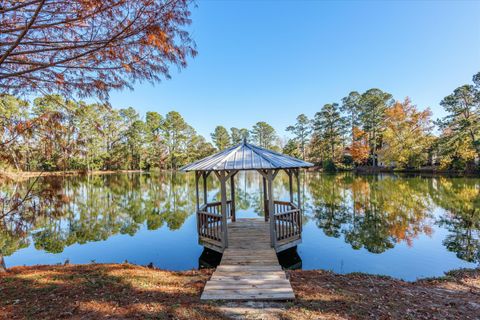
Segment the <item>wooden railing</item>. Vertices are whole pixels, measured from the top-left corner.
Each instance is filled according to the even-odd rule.
[[[197,212],[197,229],[200,240],[202,241],[204,245],[212,245],[219,248],[224,248],[224,242],[222,241],[223,235],[223,225],[221,211],[221,202],[213,202],[202,205]],[[227,201],[227,219],[232,215],[231,201]]]
[[[300,239],[302,230],[302,219],[301,210],[294,205],[293,203],[281,201],[274,201],[275,215],[274,213],[275,228],[276,242],[281,243],[288,243],[289,241],[293,241],[297,239]]]
[[[202,206],[200,209],[209,213],[212,213],[221,215],[221,202],[212,202],[211,203],[207,203],[207,204]],[[231,205],[233,201],[229,200],[226,203],[227,219],[231,217],[233,212],[232,209],[233,209]]]
[[[199,236],[202,238],[210,239],[212,242],[217,243],[221,246],[222,242],[222,219],[221,215],[207,212],[203,211],[197,211],[197,223],[198,223],[197,227]]]

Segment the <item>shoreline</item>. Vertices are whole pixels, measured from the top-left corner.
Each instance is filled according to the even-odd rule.
[[[436,176],[459,177],[480,177],[480,172],[470,171],[437,170],[432,168],[416,169],[395,169],[379,167],[375,168],[371,167],[363,167],[348,169],[340,169],[334,172],[328,172],[318,167],[314,167],[305,171],[307,172],[317,172],[331,174],[346,172],[351,172],[360,175],[365,175],[382,173],[397,174],[415,174]],[[97,175],[109,174],[130,173],[140,173],[163,172],[173,172],[169,169],[143,170],[137,169],[135,170],[98,170],[86,171],[78,170],[56,171],[6,171],[0,170],[0,178],[6,178],[12,180],[25,180],[30,178],[34,178],[40,175],[43,177],[56,176],[74,176]]]
[[[351,172],[360,175],[364,175],[384,173],[395,174],[414,174],[423,175],[455,177],[480,177],[480,171],[467,171],[445,170],[430,168],[408,169],[397,169],[382,167],[360,167],[348,169],[339,169],[333,172],[329,172],[322,169],[323,168],[315,167],[307,170],[307,172],[320,172],[328,174],[332,174],[346,172]]]
[[[126,173],[144,173],[150,171],[138,170],[95,170],[91,171],[71,170],[66,171],[22,171],[18,172],[12,171],[0,171],[0,178],[6,178],[14,180],[28,179],[38,177],[40,174],[42,177],[57,176],[72,176],[95,175],[111,174]]]
[[[28,267],[12,267],[0,275],[0,318],[19,319],[31,318],[54,319],[61,315],[76,318],[144,318],[209,319],[213,318],[224,319],[232,318],[232,312],[237,314],[241,320],[248,315],[255,315],[262,319],[321,319],[382,318],[389,319],[420,318],[424,319],[447,318],[475,319],[480,312],[480,268],[448,271],[444,277],[429,278],[408,282],[384,276],[359,273],[341,274],[320,270],[306,270],[286,271],[296,297],[292,302],[250,302],[200,301],[200,295],[206,282],[211,276],[213,269],[182,271],[169,271],[124,263],[113,264],[43,265]],[[52,304],[51,299],[57,300]]]

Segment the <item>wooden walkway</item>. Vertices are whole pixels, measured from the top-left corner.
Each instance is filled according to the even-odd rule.
[[[291,285],[279,263],[274,249],[270,245],[269,224],[262,219],[238,219],[237,221],[228,224],[228,246],[225,250],[220,264],[207,283],[201,296],[201,300],[291,300],[295,298]]]

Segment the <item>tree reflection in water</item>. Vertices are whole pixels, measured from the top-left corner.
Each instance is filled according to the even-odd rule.
[[[349,173],[330,175],[315,173],[306,173],[302,192],[305,211],[304,224],[311,220],[327,237],[341,238],[354,249],[365,249],[373,253],[382,253],[402,242],[413,247],[415,239],[421,235],[430,236],[435,225],[449,231],[443,242],[447,250],[455,252],[458,258],[470,262],[480,262],[480,180],[465,178],[421,177],[406,177],[394,175],[376,175],[360,176]],[[156,230],[164,226],[172,230],[180,229],[185,221],[195,210],[194,175],[168,172],[145,174],[122,174],[64,177],[43,177],[33,189],[34,196],[31,202],[12,214],[0,217],[0,259],[28,246],[32,242],[36,249],[59,254],[68,246],[109,239],[112,235],[121,234],[135,235],[141,228]],[[257,173],[242,173],[237,176],[236,199],[237,209],[263,216],[262,179]],[[7,181],[0,183],[0,194],[2,198],[26,193],[29,183]],[[283,200],[288,196],[288,178],[280,173],[277,177],[274,191],[277,199]],[[218,181],[210,176],[208,180],[209,200],[218,199]]]
[[[172,230],[180,228],[186,219],[194,210],[195,197],[193,176],[183,174],[163,173],[159,174],[123,174],[68,177],[44,177],[35,186],[35,192],[42,192],[35,200],[36,211],[27,211],[25,215],[18,212],[0,220],[0,255],[8,256],[21,248],[27,247],[33,241],[35,248],[52,253],[61,253],[65,247],[78,243],[82,244],[93,241],[105,240],[116,234],[127,234],[132,236],[145,224],[149,230],[155,230],[165,225]],[[22,192],[28,183],[3,183],[2,194],[7,198],[9,192]]]
[[[438,224],[446,228],[451,233],[444,239],[443,243],[449,251],[455,252],[458,258],[470,262],[480,262],[480,188],[479,183],[471,179],[450,179],[440,178],[434,189],[432,196],[437,204],[446,210],[446,214],[439,219]]]
[[[432,234],[432,227],[435,223],[446,228],[450,233],[444,241],[444,245],[450,250],[456,252],[459,258],[471,262],[479,262],[480,199],[478,179],[433,178],[411,177],[406,178],[394,175],[377,175],[361,176],[346,173],[337,175],[314,174],[309,175],[308,186],[310,197],[309,210],[318,227],[329,237],[341,237],[355,249],[363,248],[373,253],[381,253],[394,247],[396,243],[405,242],[412,247],[415,238],[422,234],[429,236]],[[443,208],[444,212],[438,216],[432,214],[436,206]]]

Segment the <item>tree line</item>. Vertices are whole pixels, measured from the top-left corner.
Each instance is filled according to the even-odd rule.
[[[416,168],[427,165],[435,165],[445,169],[465,170],[477,167],[480,156],[480,72],[473,77],[473,84],[464,85],[457,88],[439,103],[448,114],[443,119],[433,120],[429,109],[421,111],[407,98],[402,101],[395,100],[390,93],[374,88],[361,93],[352,91],[338,103],[325,104],[310,120],[304,113],[298,116],[295,124],[287,128],[294,136],[283,146],[283,152],[309,160],[330,169],[338,167],[369,166],[375,167],[380,165],[401,168]],[[439,135],[433,134],[437,127]]]
[[[186,122],[178,112],[172,111],[163,116],[156,112],[147,112],[144,121],[133,108],[113,109],[106,104],[88,104],[67,99],[59,95],[45,95],[37,98],[31,102],[9,95],[0,95],[0,106],[0,165],[4,169],[28,171],[97,170],[146,169],[157,168],[176,169],[185,164],[211,154],[215,149]]]
[[[174,169],[246,140],[262,147],[275,150],[310,161],[329,170],[362,166],[384,166],[402,168],[416,168],[427,165],[456,170],[475,169],[480,157],[480,72],[473,77],[473,84],[463,85],[444,98],[440,103],[447,113],[445,118],[433,121],[430,109],[420,110],[407,97],[404,101],[395,100],[390,93],[374,88],[361,93],[352,91],[338,103],[326,104],[310,119],[304,114],[297,116],[296,123],[285,128],[293,137],[283,143],[273,127],[264,121],[258,122],[250,129],[233,127],[228,130],[223,126],[217,126],[211,136],[212,143],[208,142],[189,125],[178,112],[172,111],[164,115],[154,112],[147,112],[143,120],[134,108],[114,109],[107,104],[78,102],[59,95],[45,95],[34,99],[30,102],[8,94],[0,95],[0,168],[27,171],[81,170],[160,169]],[[435,128],[440,134],[434,134]]]
[[[30,102],[11,95],[0,95],[0,147],[0,169],[24,171],[55,171],[78,170],[82,171],[103,170],[124,170],[177,169],[186,164],[210,155],[216,151],[221,150],[245,140],[251,141],[263,147],[281,151],[274,128],[265,122],[258,122],[251,130],[235,128],[231,128],[230,133],[222,126],[217,127],[211,137],[216,148],[202,136],[196,133],[195,129],[176,111],[169,112],[164,116],[156,112],[146,112],[143,120],[134,108],[114,109],[108,105],[99,103],[89,104],[68,99],[60,95],[45,95],[34,99]]]

